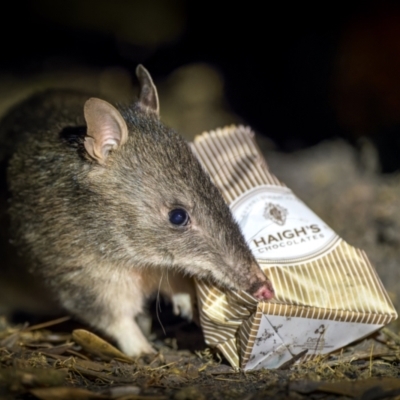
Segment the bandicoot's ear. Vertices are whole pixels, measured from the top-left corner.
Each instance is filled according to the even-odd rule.
[[[157,90],[149,73],[143,66],[144,65],[139,64],[136,69],[136,75],[139,81],[140,87],[139,101],[138,103],[140,107],[143,111],[153,113],[159,117],[159,103]]]
[[[106,101],[96,98],[91,98],[84,104],[84,115],[87,125],[87,133],[84,142],[85,148],[90,157],[97,161],[100,164],[104,164],[110,151],[115,150],[121,146],[127,141],[128,135],[128,131],[126,123],[118,110]]]

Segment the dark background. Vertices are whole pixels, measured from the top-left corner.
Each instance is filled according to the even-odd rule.
[[[229,8],[221,3],[177,0],[165,1],[94,0],[58,2],[47,0],[9,2],[3,6],[0,19],[1,54],[0,74],[22,77],[77,65],[99,68],[119,66],[133,72],[138,63],[143,63],[157,82],[162,81],[175,69],[188,63],[205,62],[216,68],[224,78],[224,92],[230,108],[258,132],[271,138],[281,151],[292,151],[315,144],[326,138],[342,137],[356,145],[361,137],[370,139],[380,153],[381,172],[393,172],[399,168],[400,84],[398,79],[400,64],[400,10],[396,2],[380,1],[325,1],[316,6],[299,1],[297,5],[287,2],[263,2],[261,7],[252,2],[229,3]]]

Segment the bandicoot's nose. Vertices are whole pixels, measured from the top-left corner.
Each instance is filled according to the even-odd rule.
[[[274,290],[270,281],[266,280],[268,281],[258,283],[256,288],[255,289],[253,285],[253,289],[250,293],[257,299],[260,300],[269,300],[273,298],[274,296]]]
[[[251,268],[251,274],[252,278],[250,283],[250,287],[246,291],[252,295],[259,300],[271,300],[274,296],[274,290],[272,284],[268,278],[257,263],[253,261]]]

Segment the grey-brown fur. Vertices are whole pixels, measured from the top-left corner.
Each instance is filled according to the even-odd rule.
[[[184,275],[210,279],[220,286],[259,293],[260,287],[271,288],[252,256],[222,197],[200,165],[187,144],[177,133],[163,125],[158,118],[158,98],[150,77],[147,86],[143,83],[139,101],[128,107],[117,107],[129,131],[126,143],[115,145],[112,151],[96,159],[87,135],[84,105],[90,96],[71,92],[49,91],[31,98],[10,113],[1,127],[0,137],[7,138],[3,147],[5,160],[9,156],[7,179],[11,198],[9,211],[13,244],[29,263],[29,267],[35,275],[41,276],[65,309],[113,337],[127,354],[134,355],[153,350],[134,322],[134,317],[141,312],[146,298],[159,289],[174,300],[174,295],[181,292],[193,294],[189,279],[175,273],[180,270]],[[168,213],[179,206],[189,212],[190,222],[186,228],[170,224]]]

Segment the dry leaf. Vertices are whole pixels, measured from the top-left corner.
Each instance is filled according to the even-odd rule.
[[[308,382],[294,382],[290,385],[290,389],[302,393],[311,393],[316,391],[330,393],[352,397],[360,397],[368,391],[373,390],[379,390],[382,394],[396,390],[400,391],[400,380],[397,378],[369,378],[369,379],[354,381],[321,382],[316,382],[312,381]]]
[[[108,391],[103,393],[108,394],[111,398],[115,399],[132,395],[137,395],[139,394],[141,389],[137,386],[127,385],[125,386],[111,387]]]
[[[208,368],[206,372],[208,376],[209,375],[230,374],[236,374],[237,372],[230,366],[222,364],[219,365],[213,366],[212,366]]]
[[[9,368],[0,369],[0,383],[5,386],[11,388],[18,390],[24,387],[47,386],[57,386],[64,383],[68,373],[68,369],[34,368],[28,368],[22,369],[13,367]]]
[[[73,399],[75,400],[98,399],[110,399],[110,397],[105,395],[83,389],[76,388],[70,387],[54,387],[50,388],[44,388],[32,389],[30,392],[37,397],[42,400],[69,400]]]
[[[45,348],[45,352],[49,354],[54,354],[59,355],[63,354],[72,347],[73,347],[73,343],[69,343],[61,345],[51,347],[49,348]]]
[[[128,362],[134,362],[134,360],[123,353],[115,347],[110,344],[96,335],[88,331],[81,329],[77,329],[72,332],[72,337],[74,341],[82,347],[86,351],[103,359],[104,360],[108,361],[116,358]]]

